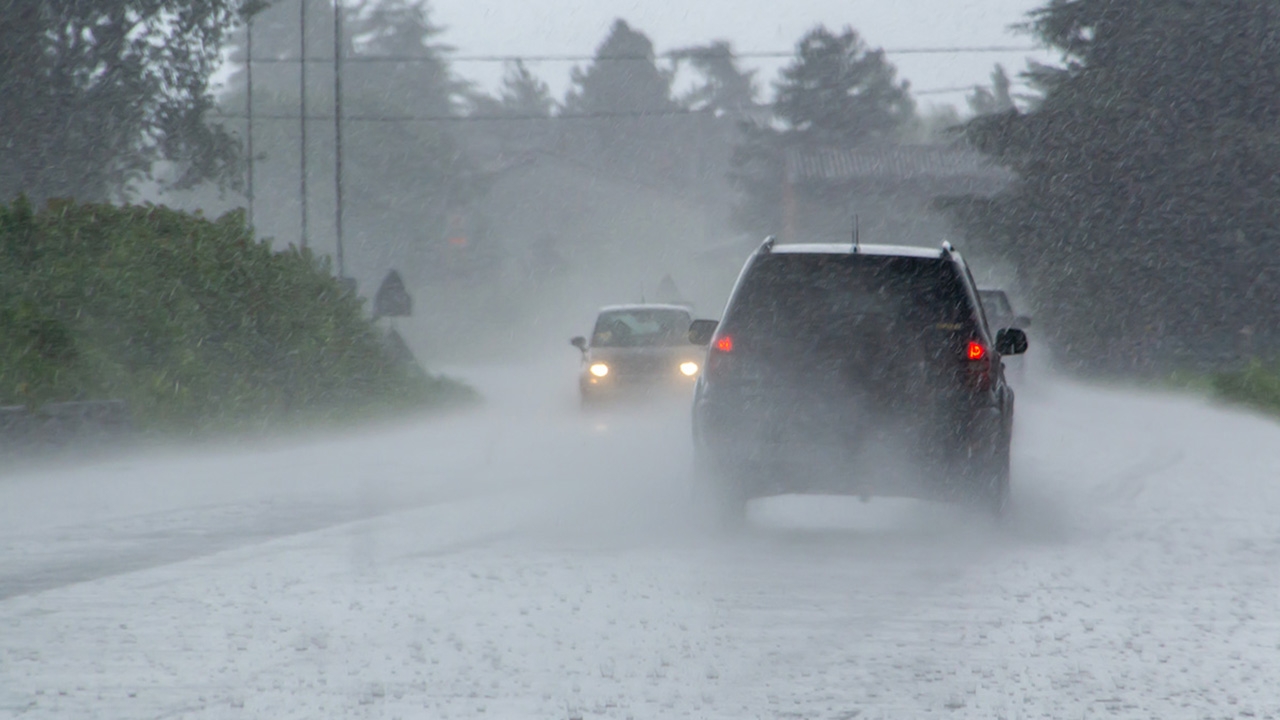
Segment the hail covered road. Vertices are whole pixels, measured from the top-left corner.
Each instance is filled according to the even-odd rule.
[[[1280,717],[1280,424],[1192,398],[1101,389],[1060,381],[1033,384],[1020,394],[1014,456],[1016,507],[1007,525],[997,527],[957,509],[905,502],[783,497],[753,504],[750,529],[731,539],[702,531],[688,508],[688,415],[681,407],[588,417],[577,413],[563,367],[463,371],[491,398],[483,409],[373,429],[358,435],[300,438],[260,445],[207,447],[14,470],[0,476],[0,718],[843,718]]]

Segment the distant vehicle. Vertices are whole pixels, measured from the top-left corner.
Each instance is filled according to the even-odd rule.
[[[636,304],[604,307],[600,310],[591,337],[574,337],[570,343],[582,352],[580,391],[583,406],[592,406],[606,401],[658,395],[673,392],[689,393],[700,371],[704,348],[691,344],[689,334],[692,317],[689,307],[671,304]]]
[[[1026,330],[1031,324],[1031,317],[1016,314],[1006,292],[999,289],[979,289],[978,294],[990,326],[998,328],[1014,327]]]
[[[1001,357],[1026,351],[1026,335],[1019,329],[992,331],[983,320],[974,283],[962,257],[947,245],[939,249],[841,244],[775,245],[770,239],[750,257],[732,293],[722,322],[697,319],[690,328],[690,341],[709,346],[704,371],[694,388],[693,431],[700,488],[714,499],[725,520],[740,520],[751,497],[796,493],[900,496],[972,501],[998,515],[1005,508],[1010,492],[1009,454],[1013,427],[1014,393],[1004,380]]]
[[[991,328],[1018,328],[1025,331],[1031,324],[1031,317],[1016,314],[1006,292],[999,289],[979,289],[978,294],[988,323]],[[1020,386],[1027,378],[1027,368],[1025,358],[1018,358],[1007,365],[1006,370],[1011,380]]]

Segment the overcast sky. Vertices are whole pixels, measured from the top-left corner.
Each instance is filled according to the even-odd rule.
[[[731,40],[738,51],[790,51],[805,31],[820,23],[836,29],[851,24],[874,47],[895,48],[1009,45],[1029,46],[1033,40],[1008,29],[1047,0],[788,0],[779,3],[766,0],[432,0],[434,21],[447,27],[443,41],[455,46],[459,55],[478,54],[524,55],[553,54],[590,54],[601,41],[615,18],[621,17],[648,35],[660,52],[719,38]],[[939,55],[890,54],[890,59],[917,92],[986,83],[994,63],[1001,62],[1014,74],[1025,67],[1027,57],[1050,59],[1040,52],[1007,52]],[[530,67],[550,84],[559,98],[567,87],[570,62],[542,62]],[[458,62],[455,71],[488,87],[495,87],[502,66],[490,63]],[[920,96],[921,106],[931,102],[950,103],[963,110],[964,92]],[[767,87],[784,61],[750,61],[749,65],[761,69],[762,86]]]

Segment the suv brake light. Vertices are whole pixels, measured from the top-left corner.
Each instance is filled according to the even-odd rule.
[[[717,376],[725,371],[725,365],[729,360],[728,356],[734,350],[734,341],[732,335],[722,335],[714,340],[711,344],[706,366],[704,372],[704,376]]]
[[[971,389],[981,392],[989,391],[992,386],[992,358],[986,346],[981,341],[971,340],[965,347],[965,357],[967,368],[966,374],[968,383]]]

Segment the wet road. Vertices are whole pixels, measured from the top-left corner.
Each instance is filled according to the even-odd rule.
[[[1280,525],[1280,424],[1188,398],[1123,392],[1050,381],[1021,393],[1014,456],[1016,510],[1002,527],[954,508],[904,501],[782,497],[753,504],[750,530],[732,539],[705,532],[688,506],[687,413],[677,406],[587,417],[575,410],[571,389],[544,368],[471,370],[492,403],[475,412],[396,425],[356,436],[313,439],[255,448],[211,448],[23,474],[0,480],[0,711],[28,717],[799,717],[1264,717],[1280,715],[1269,678],[1280,676]]]

